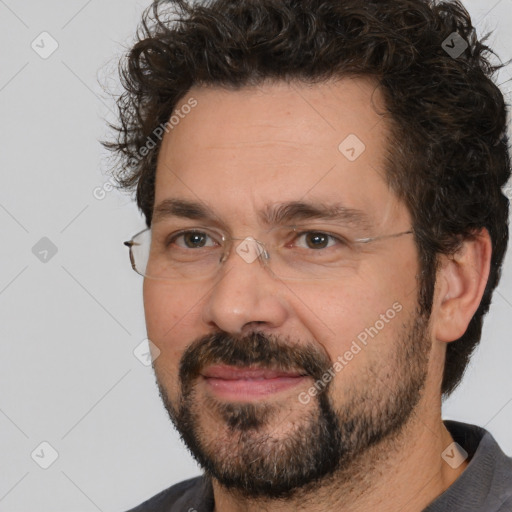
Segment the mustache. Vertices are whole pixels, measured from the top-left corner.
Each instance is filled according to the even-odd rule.
[[[319,379],[333,364],[326,352],[319,347],[311,343],[305,344],[291,344],[275,336],[256,331],[244,336],[234,336],[224,332],[219,332],[199,338],[186,349],[182,356],[179,367],[179,379],[184,384],[189,383],[200,375],[203,369],[214,364],[222,364],[237,367],[258,367],[275,370],[286,371],[295,371],[312,376],[315,380]]]

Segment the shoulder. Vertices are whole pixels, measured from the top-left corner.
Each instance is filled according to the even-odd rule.
[[[204,476],[194,477],[174,485],[162,491],[148,500],[126,512],[173,512],[178,509],[181,512],[188,512],[189,509],[196,510],[204,509],[205,501],[209,499],[209,483]]]
[[[498,512],[512,512],[512,494],[509,495],[511,496],[507,499],[506,500],[497,511]],[[511,493],[512,491],[512,486],[511,488]]]
[[[512,458],[503,451],[490,432],[481,427],[451,420],[444,420],[445,425],[455,441],[466,453],[469,463],[467,467],[450,487],[426,508],[424,512],[441,512],[447,510],[454,512],[471,512],[475,511],[502,512],[512,512]]]

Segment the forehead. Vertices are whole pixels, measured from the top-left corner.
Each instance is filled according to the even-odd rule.
[[[376,83],[367,79],[348,78],[311,85],[297,82],[288,83],[280,82],[231,90],[219,87],[193,87],[178,104],[162,144],[158,160],[155,193],[155,205],[168,198],[186,198],[204,203],[221,215],[235,215],[241,220],[256,219],[258,212],[273,203],[311,199],[316,202],[343,203],[346,207],[363,210],[380,218],[384,215],[397,215],[402,207],[387,186],[384,177],[387,125],[384,116],[384,102]],[[183,108],[187,103],[194,108]]]

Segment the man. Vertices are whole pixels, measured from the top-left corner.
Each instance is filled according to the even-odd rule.
[[[423,511],[512,511],[512,459],[503,453],[489,432],[480,427],[441,419],[441,401],[457,386],[481,334],[482,322],[498,280],[508,238],[508,201],[501,191],[511,174],[503,96],[492,81],[487,48],[476,37],[469,16],[460,3],[436,3],[423,0],[214,0],[206,3],[156,2],[145,14],[142,30],[122,69],[126,93],[118,100],[121,119],[118,140],[106,145],[122,157],[117,179],[121,187],[135,190],[148,227],[127,243],[134,269],[143,275],[147,331],[155,358],[153,364],[162,399],[177,430],[205,472],[203,476],[172,486],[133,511]]]

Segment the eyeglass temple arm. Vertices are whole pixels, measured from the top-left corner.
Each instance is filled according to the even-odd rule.
[[[373,237],[358,239],[354,240],[354,242],[361,243],[367,243],[378,240],[383,239],[389,238],[393,238],[408,234],[412,234],[415,232],[412,230],[407,230],[409,231],[405,231],[397,233],[386,235],[384,235]]]

